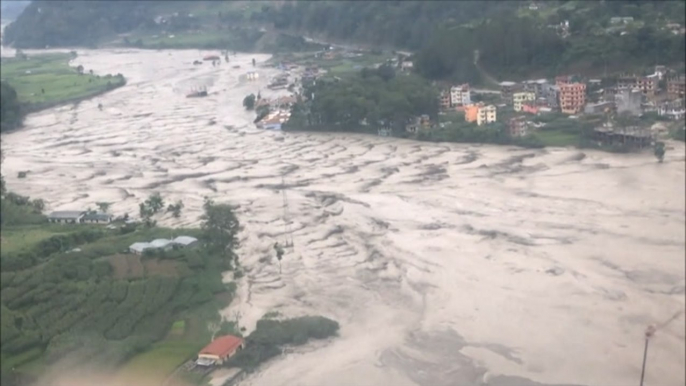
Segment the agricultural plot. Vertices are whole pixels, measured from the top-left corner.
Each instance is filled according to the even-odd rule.
[[[79,73],[78,68],[70,66],[70,61],[74,56],[64,53],[44,54],[28,56],[24,59],[20,58],[3,58],[0,68],[0,77],[16,90],[19,101],[34,106],[47,106],[60,103],[79,100],[102,93],[125,84],[125,78],[120,75],[115,76],[109,75],[103,76],[90,74],[89,69],[84,69]]]

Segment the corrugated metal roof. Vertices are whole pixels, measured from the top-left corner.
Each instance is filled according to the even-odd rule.
[[[77,218],[83,215],[86,212],[80,211],[56,211],[51,213],[48,217],[50,218],[59,219],[70,219]]]
[[[167,239],[156,239],[149,243],[151,247],[156,248],[163,248],[167,246],[172,243],[172,241]]]
[[[140,252],[142,252],[146,249],[151,248],[150,243],[144,242],[137,242],[131,245],[130,245],[129,249],[132,250]]]
[[[198,241],[198,239],[193,237],[187,236],[177,236],[173,241],[174,243],[184,245],[188,245]]]

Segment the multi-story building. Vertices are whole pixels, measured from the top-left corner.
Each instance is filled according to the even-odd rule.
[[[552,109],[557,109],[559,106],[559,101],[560,91],[559,86],[551,84],[544,84],[542,88],[542,92],[541,97],[544,99],[547,106]]]
[[[477,125],[481,126],[481,125],[495,122],[497,117],[496,108],[494,105],[488,105],[479,108],[477,118]]]
[[[686,89],[686,77],[684,74],[671,78],[667,80],[667,90],[668,94],[672,97],[677,97],[684,98]]]
[[[576,114],[583,111],[586,99],[586,85],[582,83],[562,83],[559,85],[560,95],[560,108],[562,113],[567,114]]]
[[[449,109],[451,106],[451,93],[450,93],[446,90],[440,92],[439,98],[440,108],[444,110]]]
[[[477,104],[473,104],[465,107],[465,120],[468,122],[476,122],[479,126],[490,123],[495,122],[497,118],[497,108],[493,105],[484,105],[482,102]]]
[[[451,87],[450,92],[450,102],[453,107],[459,106],[463,106],[471,104],[471,98],[470,93],[469,84],[462,84],[464,85],[455,86]]]
[[[500,83],[501,93],[501,95],[502,99],[506,101],[511,100],[511,98],[514,92],[519,91],[519,86],[517,83],[508,81],[504,81]]]
[[[536,97],[541,97],[543,93],[543,89],[544,85],[548,84],[548,83],[547,79],[540,79],[536,80],[530,80],[523,82],[523,91],[531,92],[535,93]]]
[[[513,106],[514,110],[518,112],[522,110],[522,106],[524,103],[531,102],[535,101],[537,95],[533,92],[529,92],[523,91],[525,92],[517,92],[513,94]]]
[[[508,123],[509,133],[510,137],[519,137],[526,136],[529,131],[529,123],[527,121],[525,116],[520,116],[518,117],[514,117],[510,119]]]
[[[655,95],[657,88],[658,80],[658,76],[654,74],[650,76],[623,76],[618,79],[617,84],[617,89],[621,91],[621,90],[634,89],[639,89],[647,98],[651,98]]]
[[[624,89],[618,92],[614,95],[614,99],[617,113],[619,114],[626,113],[636,116],[640,115],[642,112],[641,105],[643,97],[641,91],[637,88],[631,90],[629,89]]]

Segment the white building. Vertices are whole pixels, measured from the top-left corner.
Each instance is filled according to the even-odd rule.
[[[450,92],[450,101],[452,106],[463,106],[471,104],[471,99],[469,85],[464,83],[463,85],[455,86],[451,87]]]
[[[495,106],[491,105],[487,105],[479,108],[477,114],[477,125],[479,126],[490,123],[496,122],[496,117],[497,119],[496,112],[497,110]]]

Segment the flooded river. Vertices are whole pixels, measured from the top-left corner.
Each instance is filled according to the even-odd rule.
[[[240,256],[247,273],[239,285],[238,298],[223,314],[251,330],[263,313],[276,310],[287,316],[314,314],[330,317],[341,324],[340,337],[328,342],[319,342],[272,361],[240,384],[259,386],[296,385],[425,385],[628,385],[639,383],[645,326],[678,317],[658,331],[650,345],[646,378],[647,385],[684,385],[685,354],[684,319],[685,187],[684,144],[672,142],[662,165],[651,154],[621,155],[571,149],[528,150],[509,147],[430,143],[348,134],[271,133],[256,129],[241,103],[248,93],[270,94],[265,85],[275,70],[259,68],[260,81],[240,83],[239,76],[252,69],[251,60],[266,61],[265,55],[240,55],[219,67],[191,64],[205,53],[194,51],[101,50],[81,52],[76,62],[100,74],[123,73],[129,85],[88,101],[43,111],[27,117],[25,129],[1,137],[5,160],[1,168],[10,190],[48,201],[50,210],[82,209],[108,200],[115,214],[138,214],[138,203],[157,190],[169,202],[182,199],[185,205],[181,219],[161,218],[160,223],[173,226],[197,226],[204,196],[236,205],[244,228]],[[293,247],[284,256],[282,274],[273,258],[273,243],[286,241],[281,179],[285,181]],[[196,85],[208,85],[209,98],[187,99],[183,93]],[[26,179],[17,179],[18,171],[30,171]]]

